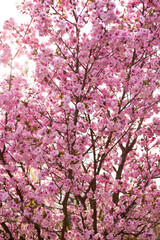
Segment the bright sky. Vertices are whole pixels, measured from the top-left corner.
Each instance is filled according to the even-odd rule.
[[[4,2],[2,4],[1,2],[0,9],[0,29],[3,25],[3,22],[11,17],[17,17],[17,10],[15,5],[16,3],[20,3],[22,1],[20,0],[0,0]]]

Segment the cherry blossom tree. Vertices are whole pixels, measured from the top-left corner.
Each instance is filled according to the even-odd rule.
[[[21,240],[59,240],[90,240],[119,240],[140,239],[153,240],[153,227],[160,221],[160,193],[156,181],[160,176],[159,136],[160,132],[159,106],[160,96],[159,92],[160,64],[159,44],[160,40],[160,3],[156,0],[130,0],[127,5],[122,1],[116,6],[113,0],[24,0],[18,7],[20,12],[28,16],[29,21],[25,24],[18,23],[12,18],[5,22],[0,40],[1,85],[0,90],[0,188],[0,239]]]

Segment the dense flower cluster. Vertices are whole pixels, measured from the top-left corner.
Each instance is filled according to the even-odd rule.
[[[124,2],[119,1],[123,8],[116,7],[115,2],[111,0],[24,0],[19,9],[22,13],[30,15],[30,22],[25,24],[17,24],[14,18],[6,21],[1,35],[0,50],[0,63],[10,71],[1,77],[0,98],[0,214],[0,240],[6,239],[15,240],[55,240],[90,240],[122,240],[139,239],[154,240],[152,228],[160,221],[160,193],[156,181],[160,176],[160,157],[159,153],[160,133],[159,105],[160,67],[159,45],[160,41],[160,5],[157,0],[130,0],[126,6]],[[22,62],[24,57],[28,59],[26,63]]]

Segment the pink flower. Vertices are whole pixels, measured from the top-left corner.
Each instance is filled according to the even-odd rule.
[[[6,192],[1,192],[0,195],[0,202],[3,202],[7,200],[9,196],[10,195]]]
[[[114,237],[112,233],[110,233],[107,235],[107,239],[111,240],[115,238]]]

